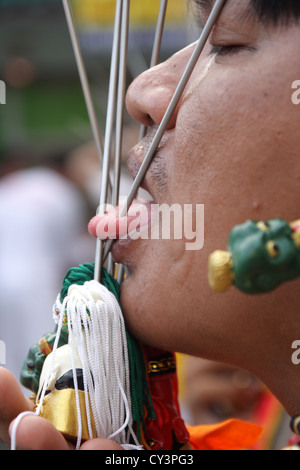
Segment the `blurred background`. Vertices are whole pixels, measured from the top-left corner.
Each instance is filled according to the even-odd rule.
[[[61,0],[0,0],[0,79],[6,83],[7,105],[0,107],[0,148],[18,144],[36,148],[56,144],[69,145],[73,146],[91,137],[91,133],[68,32]],[[108,79],[115,5],[115,0],[72,0],[71,3],[77,26],[81,45],[100,124],[103,129],[106,110]],[[155,26],[160,0],[131,0],[130,19],[131,29],[129,41],[128,70],[128,82],[149,66]],[[186,15],[187,2],[183,0],[169,0],[168,4],[166,26],[162,43],[161,60],[190,42],[191,29],[183,19]]]
[[[2,96],[0,102],[0,339],[6,346],[5,366],[19,378],[19,373],[30,346],[38,341],[45,332],[53,331],[52,306],[61,287],[63,278],[69,267],[94,260],[96,242],[87,235],[87,224],[96,211],[100,193],[101,170],[95,148],[81,85],[61,0],[0,0],[0,79]],[[115,0],[70,0],[101,133],[104,137],[115,7]],[[140,73],[149,67],[160,0],[132,0],[130,6],[130,29],[127,74],[127,85]],[[187,12],[187,2],[183,0],[169,0],[160,56],[163,60],[196,38],[197,27],[191,28],[191,17]],[[124,156],[138,140],[139,128],[125,115],[123,150]],[[125,197],[132,182],[124,168],[120,194]]]

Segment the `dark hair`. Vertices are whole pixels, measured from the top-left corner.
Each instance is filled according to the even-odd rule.
[[[250,4],[259,18],[265,23],[269,23],[275,25],[288,24],[292,21],[297,22],[300,18],[300,0],[250,0]]]
[[[300,18],[300,0],[249,0],[249,8],[245,15],[246,17],[248,13],[253,14],[261,20],[264,24],[278,26],[291,24],[292,22],[297,23]],[[190,5],[197,5],[209,13],[213,6],[215,0],[188,0]],[[196,21],[202,28],[203,26],[197,8],[194,12]]]

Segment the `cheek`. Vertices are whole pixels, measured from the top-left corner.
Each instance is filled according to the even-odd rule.
[[[148,241],[144,254],[128,279],[123,283],[121,293],[121,302],[127,324],[131,332],[141,341],[156,347],[172,349],[177,347],[178,335],[183,335],[184,330],[187,326],[182,312],[189,310],[189,302],[195,296],[187,297],[187,293],[190,289],[189,285],[193,276],[190,268],[194,265],[191,261],[192,255],[183,250],[181,241],[170,241],[164,240],[158,242]]]
[[[278,97],[268,91],[272,86],[269,76],[261,80],[252,81],[246,73],[234,70],[223,72],[217,66],[213,66],[203,81],[193,78],[185,95],[177,119],[174,170],[177,186],[188,192],[189,198],[199,198],[198,202],[208,202],[208,198],[218,204],[228,196],[227,204],[232,204],[238,193],[243,193],[245,189],[252,187],[252,193],[249,197],[262,194],[263,183],[262,178],[271,180],[276,169],[271,163],[282,155],[284,143],[279,141],[283,134],[282,129],[288,128],[289,120],[283,123],[283,117],[278,111],[278,99],[283,103],[287,101],[286,97]],[[290,107],[290,98],[286,107]]]

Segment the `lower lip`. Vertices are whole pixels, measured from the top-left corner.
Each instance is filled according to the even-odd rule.
[[[119,238],[116,239],[113,244],[111,250],[113,257],[116,262],[121,262],[121,259],[133,244],[141,238],[141,233],[149,234],[149,229],[152,219],[154,211],[151,209],[155,201],[143,201],[136,199],[132,204],[128,212],[126,227],[120,228]]]

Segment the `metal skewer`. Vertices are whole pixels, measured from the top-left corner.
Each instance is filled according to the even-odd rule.
[[[115,208],[119,201],[119,193],[121,169],[122,150],[123,125],[125,100],[126,84],[127,61],[129,18],[130,0],[123,0],[122,22],[121,27],[120,46],[119,68],[117,101],[116,114],[116,125],[115,148],[114,172],[112,198],[112,204]],[[114,271],[114,264],[111,256],[109,260],[108,270],[112,275]],[[120,276],[121,278],[121,266],[119,266]]]
[[[161,0],[156,29],[151,59],[150,64],[150,68],[151,68],[158,64],[159,60],[159,55],[160,51],[165,19],[166,12],[168,0]],[[141,125],[140,130],[139,141],[146,135],[147,128],[145,125]]]
[[[158,15],[153,46],[150,64],[150,68],[158,64],[162,38],[165,21],[166,13],[168,2],[168,0],[161,0]],[[118,275],[117,279],[120,285],[124,278],[124,267],[120,263],[119,268]],[[147,131],[147,127],[141,124],[140,130],[139,141],[145,136]],[[115,201],[115,206],[118,202],[118,197]],[[116,181],[113,183],[116,184]]]
[[[179,83],[171,100],[164,116],[159,126],[142,164],[133,183],[126,201],[120,212],[119,217],[120,218],[126,215],[131,204],[143,180],[152,160],[154,154],[160,142],[179,101],[187,83],[192,73],[200,55],[206,43],[214,25],[226,2],[226,0],[217,0],[202,31],[192,55]],[[103,259],[104,262],[108,254],[114,241],[111,238],[106,244]]]
[[[158,64],[162,38],[165,20],[166,11],[167,7],[168,0],[161,0],[160,5],[157,22],[152,52],[150,64],[150,68]],[[120,285],[124,278],[124,266],[120,264],[117,279],[117,280]],[[147,127],[141,124],[140,129],[139,141],[146,135]],[[118,203],[118,198],[114,200],[113,205]],[[115,188],[116,181],[114,181],[114,186]]]
[[[122,28],[121,31],[121,41],[119,74],[117,107],[116,120],[116,135],[115,158],[112,203],[114,206],[118,204],[119,196],[120,175],[121,169],[122,147],[123,127],[124,109],[126,85],[127,59],[128,40],[129,18],[129,14],[130,0],[123,0]]]
[[[104,214],[105,210],[105,205],[107,202],[107,196],[110,162],[112,138],[115,116],[115,107],[117,83],[118,71],[118,66],[120,46],[121,23],[122,9],[122,0],[117,0],[116,9],[114,28],[113,42],[111,63],[109,89],[108,100],[104,149],[101,186],[100,203],[100,210],[99,215]],[[101,276],[101,271],[103,260],[103,242],[99,239],[97,239],[96,247],[94,279],[100,282]]]
[[[103,162],[103,149],[101,136],[97,120],[96,113],[94,108],[87,76],[83,58],[82,55],[77,34],[74,20],[69,0],[62,0],[70,36],[76,61],[82,88],[85,100],[90,122],[98,156],[101,166]],[[111,184],[109,180],[109,188],[111,191]]]

